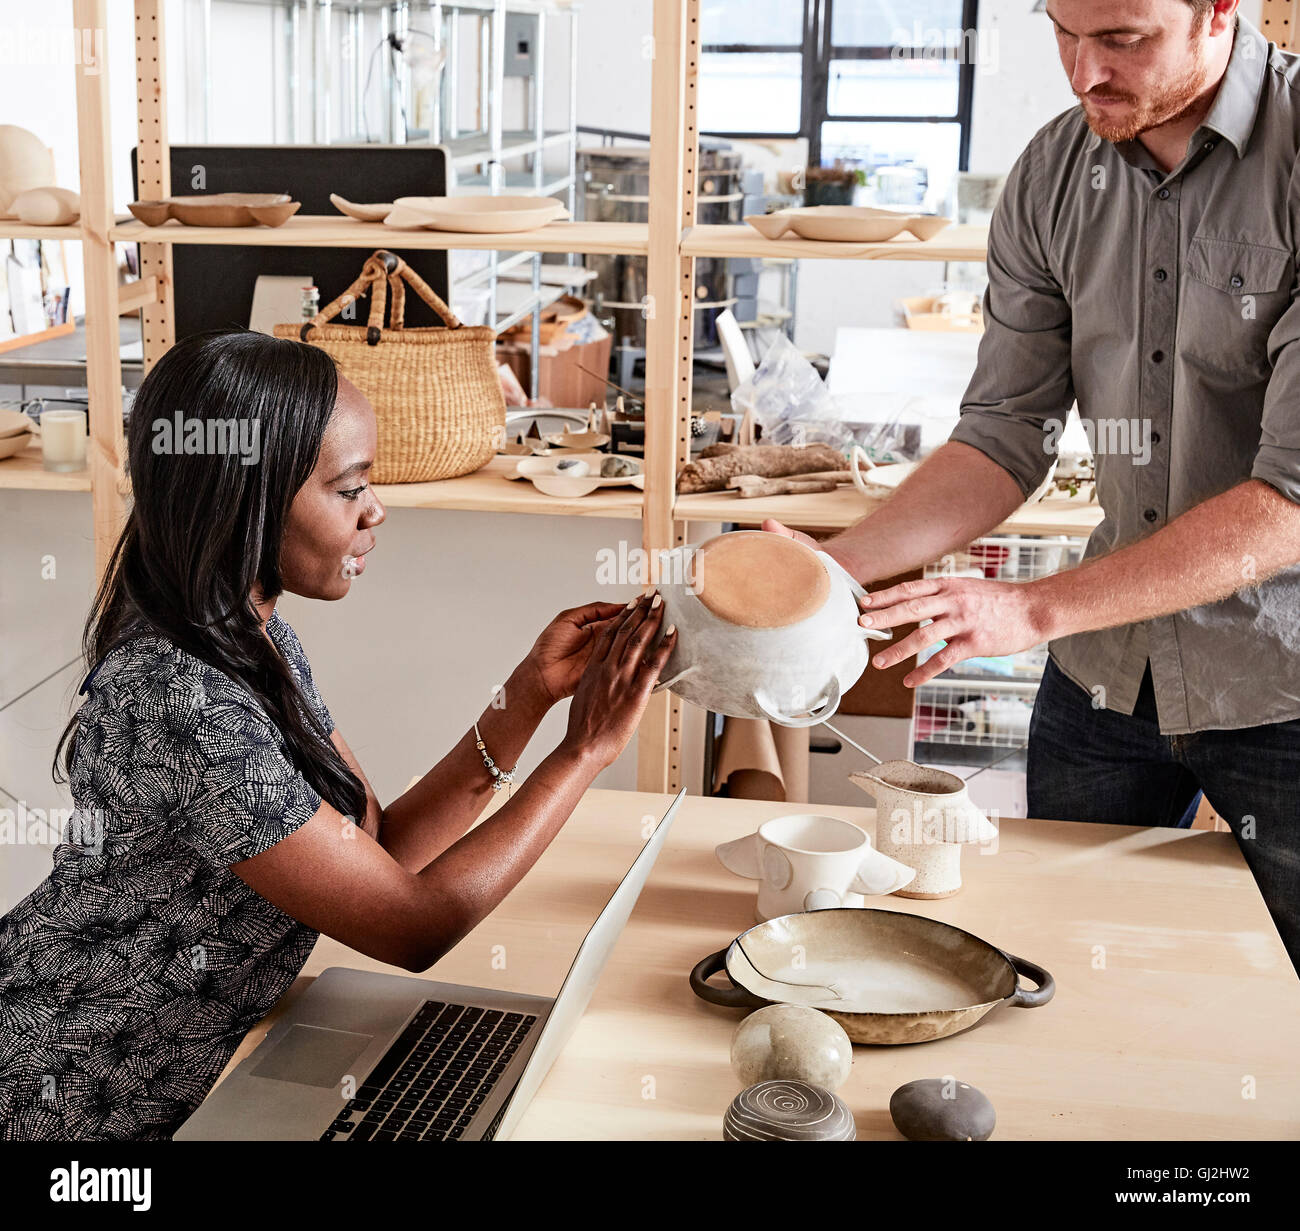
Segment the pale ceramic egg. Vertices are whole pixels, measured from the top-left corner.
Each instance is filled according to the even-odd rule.
[[[852,1044],[843,1028],[828,1015],[806,1006],[778,1004],[764,1007],[751,1014],[740,1023],[733,1037],[731,1059],[733,1070],[745,1086],[768,1080],[798,1080],[833,1091],[847,1080],[852,1064]]]

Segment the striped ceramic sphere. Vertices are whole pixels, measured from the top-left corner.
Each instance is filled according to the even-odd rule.
[[[766,1080],[749,1087],[736,1096],[724,1117],[723,1139],[735,1141],[811,1141],[815,1140],[848,1141],[857,1139],[853,1114],[833,1092],[800,1080]]]

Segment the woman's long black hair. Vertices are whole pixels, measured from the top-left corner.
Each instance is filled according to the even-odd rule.
[[[284,592],[279,561],[290,505],[314,469],[338,393],[337,367],[326,351],[300,342],[244,330],[197,333],[177,343],[161,357],[139,386],[127,429],[127,462],[134,504],[113,552],[84,629],[83,652],[89,671],[133,635],[157,634],[246,687],[282,734],[296,767],[319,794],[341,812],[359,821],[366,815],[366,789],[333,746],[285,663],[265,636],[251,595],[255,581],[267,600]],[[156,422],[174,423],[177,411],[187,420],[255,421],[260,459],[246,466],[238,449],[197,453],[155,452]],[[79,710],[65,729],[55,752],[55,781],[70,780]],[[59,757],[67,742],[63,779],[58,777]]]

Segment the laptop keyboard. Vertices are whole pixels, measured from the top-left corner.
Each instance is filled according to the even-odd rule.
[[[418,1012],[319,1140],[452,1140],[461,1138],[536,1021],[536,1016],[429,1001]]]

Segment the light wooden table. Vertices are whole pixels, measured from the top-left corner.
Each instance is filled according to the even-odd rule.
[[[852,1075],[839,1093],[855,1113],[860,1139],[898,1139],[887,1110],[890,1093],[909,1079],[951,1075],[982,1088],[998,1109],[995,1139],[1294,1139],[1300,1136],[1300,1074],[1292,1038],[1300,1012],[1300,985],[1232,834],[1004,819],[996,853],[966,852],[963,892],[943,902],[877,898],[869,904],[941,918],[1048,968],[1058,983],[1054,1001],[1036,1009],[998,1008],[967,1033],[911,1047],[856,1047]],[[752,924],[756,886],[724,871],[712,848],[798,805],[688,797],[586,1013],[520,1124],[515,1139],[720,1139],[721,1115],[740,1087],[729,1066],[730,1037],[743,1015],[698,1001],[686,983],[690,967]],[[671,796],[593,789],[523,883],[457,949],[423,977],[549,995],[555,994],[582,937],[643,842],[643,824],[661,817]],[[392,970],[322,936],[290,995],[245,1040],[226,1072],[261,1040],[272,1020],[311,978],[330,965]],[[873,810],[826,805],[815,809],[874,830]]]

